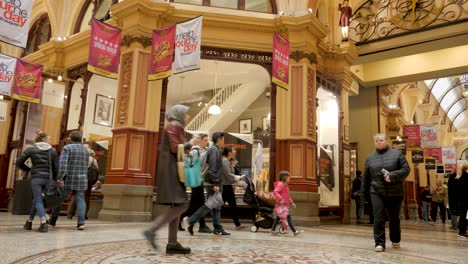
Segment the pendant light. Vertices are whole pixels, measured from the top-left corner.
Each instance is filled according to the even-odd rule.
[[[218,115],[221,114],[221,107],[216,104],[214,104],[210,106],[208,110],[208,114],[214,115]],[[217,61],[213,62],[216,64],[215,81],[214,79],[214,93],[213,91],[214,97],[216,94],[217,83],[218,73],[218,63]]]

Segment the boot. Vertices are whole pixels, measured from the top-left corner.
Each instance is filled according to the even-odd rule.
[[[48,232],[48,224],[46,223],[41,223],[39,228],[38,231],[41,232]]]
[[[188,247],[184,247],[178,242],[175,244],[167,244],[166,250],[166,254],[189,254],[191,251],[192,250]]]
[[[26,221],[26,223],[24,225],[24,229],[28,230],[32,230],[32,222]]]

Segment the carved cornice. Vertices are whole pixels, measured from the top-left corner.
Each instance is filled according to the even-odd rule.
[[[311,64],[318,64],[318,61],[317,54],[314,52],[307,53],[303,51],[296,50],[290,53],[290,58],[291,58],[297,62],[299,62],[301,59],[306,58],[309,62]]]
[[[130,47],[131,43],[135,42],[139,43],[145,48],[149,46],[151,46],[152,38],[149,37],[139,36],[124,35],[121,41],[121,45],[124,46]]]

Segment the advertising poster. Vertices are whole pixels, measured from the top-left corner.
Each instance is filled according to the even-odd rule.
[[[169,77],[172,73],[172,66],[174,55],[175,25],[161,29],[154,30],[152,36],[152,42],[150,60],[150,67],[148,76],[148,80],[155,80],[164,78]]]
[[[435,170],[436,165],[435,164],[435,159],[431,158],[426,158],[425,161],[425,169],[428,170]]]
[[[42,99],[41,101],[42,105],[45,105],[58,108],[63,108],[64,103],[65,89],[65,85],[61,83],[49,82],[44,82],[43,90],[42,95]]]
[[[412,159],[412,163],[422,163],[424,162],[424,158],[423,151],[419,150],[413,150],[412,152],[411,150]]]
[[[457,164],[456,154],[456,150],[455,146],[452,146],[448,147],[442,147],[442,162],[444,165]]]
[[[23,48],[26,48],[29,30],[29,28],[32,12],[33,0],[0,0],[0,40],[9,44]]]
[[[0,54],[0,95],[4,95],[9,96],[11,95],[11,90],[13,82],[14,76],[14,72],[16,67],[16,63],[17,59],[15,58]]]
[[[285,39],[276,33],[274,33],[273,38],[273,47],[272,78],[272,82],[285,89],[288,90],[289,86],[289,42]]]
[[[407,126],[403,126],[403,134],[408,137],[407,138],[406,140],[407,144],[407,148],[410,150],[415,150],[420,148],[421,147],[420,130],[419,125],[409,125]]]
[[[398,141],[393,141],[392,144],[392,148],[398,150],[405,156],[406,156],[406,141],[402,140]]]
[[[43,79],[42,81],[42,72],[43,66],[41,65],[31,63],[18,59],[16,65],[12,90],[12,97],[15,99],[34,103],[38,104],[40,101]]]
[[[424,149],[424,157],[427,158],[431,158],[435,159],[437,163],[442,163],[442,152],[441,148],[435,148],[431,149]]]
[[[179,23],[176,26],[175,48],[174,59],[174,64],[172,68],[174,73],[175,74],[197,69],[199,69],[201,64],[201,42],[202,22],[202,18],[201,16],[185,22]]]
[[[430,125],[420,125],[421,146],[421,148],[425,149],[434,148],[438,148],[439,146],[438,131],[438,125],[436,124],[432,124]]]
[[[115,79],[118,77],[118,73],[120,58],[120,52],[121,30],[119,29],[99,21],[93,18],[91,25],[91,30],[89,51],[88,64],[88,69],[89,71],[102,76]]]

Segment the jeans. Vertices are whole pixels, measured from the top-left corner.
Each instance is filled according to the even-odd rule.
[[[422,201],[423,204],[422,213],[424,221],[426,221],[426,223],[429,219],[430,203],[431,202],[426,201]]]
[[[289,213],[287,219],[288,225],[293,233],[297,232],[296,231],[296,230],[292,222],[292,219],[290,214]],[[276,227],[280,220],[281,219],[277,216],[274,221],[272,227],[271,231],[275,231],[276,229]]]
[[[197,222],[211,211],[213,219],[213,223],[214,231],[221,231],[223,230],[223,226],[221,224],[221,219],[220,214],[221,208],[215,208],[211,209],[209,208],[205,205],[204,205],[198,209],[188,220],[189,224],[193,224]],[[207,194],[208,198],[216,193],[213,191],[214,186],[206,186]],[[223,190],[222,186],[219,186],[219,192],[223,193],[222,192]]]
[[[43,178],[32,178],[31,180],[31,184],[34,200],[34,205],[31,209],[30,214],[30,220],[32,221],[37,212],[38,213],[41,220],[41,221],[45,221],[46,220],[44,204],[43,203],[43,197],[42,195],[47,183],[48,183],[49,179]]]
[[[75,200],[77,207],[78,220],[77,223],[79,225],[84,225],[85,221],[85,216],[86,206],[84,198],[84,190],[72,190],[70,189],[66,188],[61,191],[62,199],[66,199],[67,198],[69,194],[73,192],[73,199]],[[55,224],[58,218],[60,211],[60,207],[61,206],[57,207],[52,210],[52,214],[50,218],[50,223]]]
[[[385,197],[381,194],[371,193],[371,198],[373,206],[374,220],[374,234],[375,246],[379,245],[385,248],[385,228],[386,208],[388,212],[389,225],[390,233],[390,238],[391,242],[395,243],[399,243],[401,239],[400,217],[399,217],[401,205],[404,198],[400,196],[392,197]]]
[[[205,197],[203,185],[200,186],[192,188],[191,196],[190,201],[189,208],[182,214],[180,218],[182,219],[187,216],[191,216],[193,214],[200,208],[204,205],[205,201]],[[200,228],[201,227],[205,227],[206,225],[205,218],[203,217],[199,219]]]
[[[451,217],[451,227],[453,228],[457,228],[457,216],[452,214]]]

